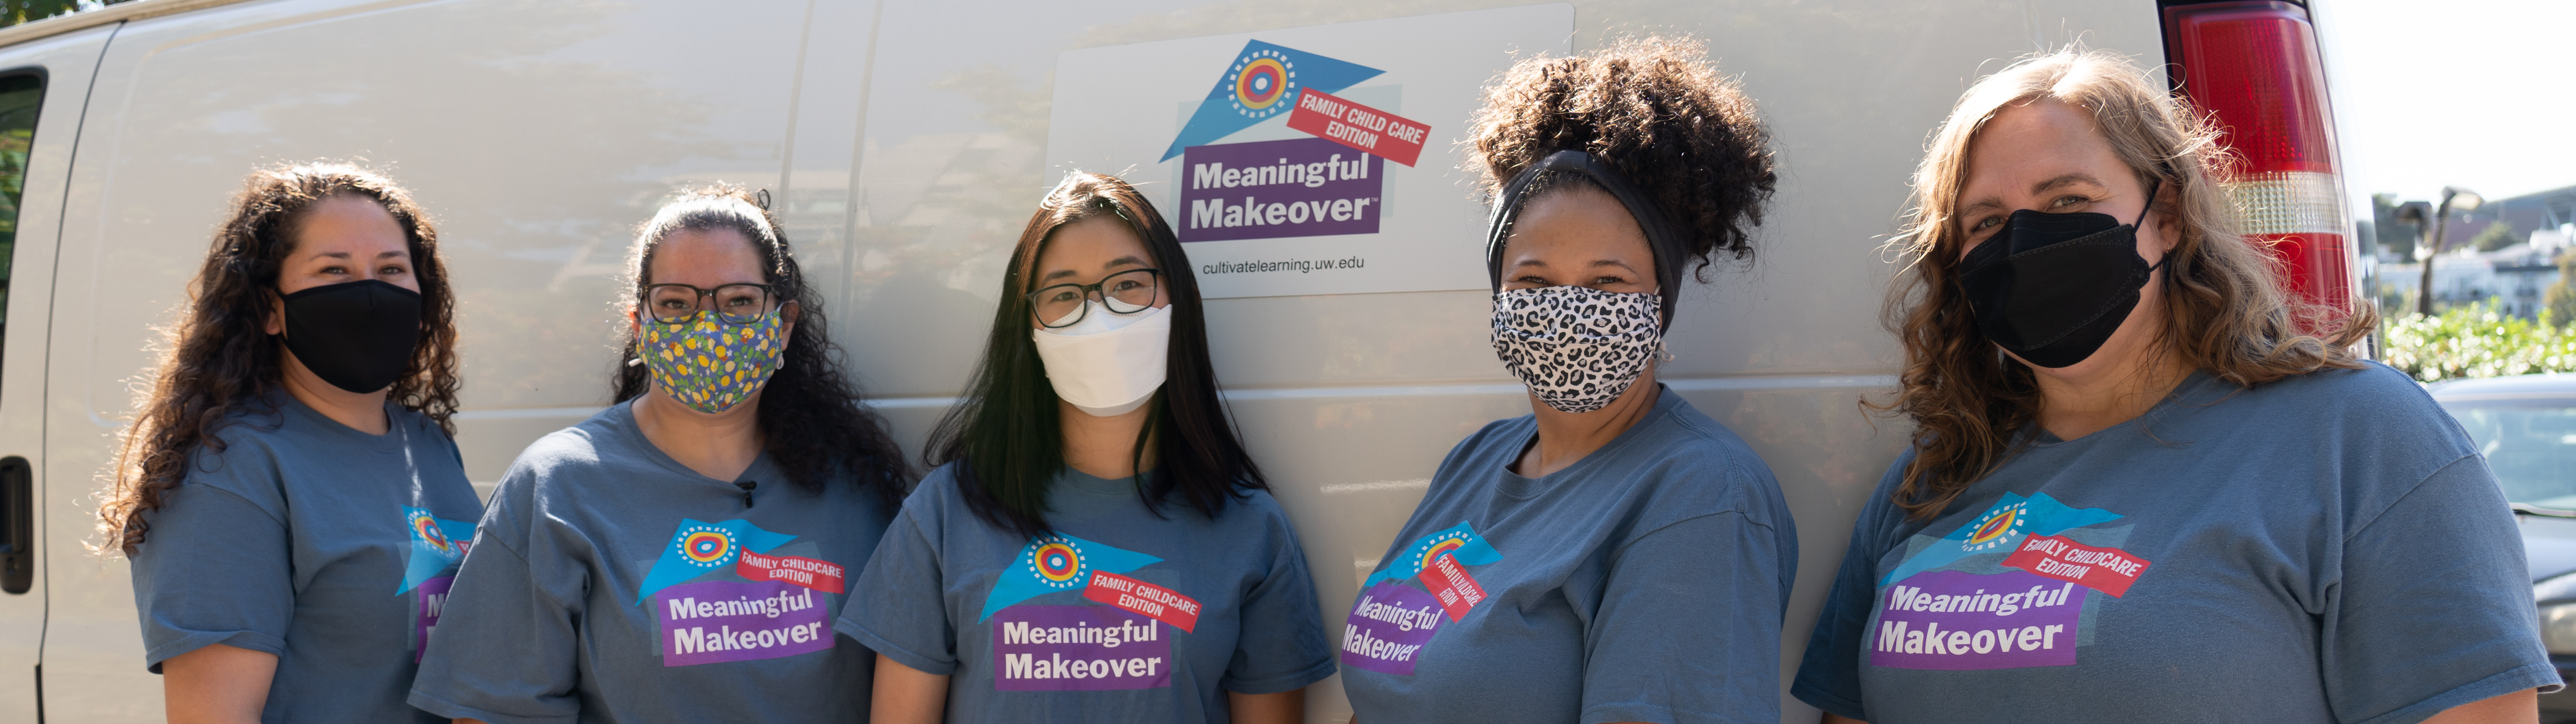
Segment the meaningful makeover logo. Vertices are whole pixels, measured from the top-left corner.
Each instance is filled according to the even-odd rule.
[[[417,662],[425,653],[428,638],[436,626],[456,570],[470,549],[477,523],[436,518],[426,507],[402,506],[409,545],[404,576],[395,595],[411,595],[415,598],[412,630],[409,645]]]
[[[683,519],[639,587],[638,604],[650,606],[660,626],[664,666],[683,666],[784,657],[833,648],[828,599],[818,595],[844,593],[846,573],[839,564],[815,558],[769,553],[796,540],[798,536],[768,531],[741,519],[711,522]]]
[[[1340,661],[1345,665],[1394,675],[1412,675],[1420,650],[1434,637],[1442,624],[1440,620],[1460,621],[1488,595],[1465,567],[1499,562],[1503,556],[1467,522],[1463,523],[1420,537],[1386,566],[1363,581],[1365,590],[1349,615],[1342,636]]]
[[[1203,610],[1200,602],[1171,588],[1127,575],[1164,559],[1061,533],[1053,533],[1031,540],[993,584],[980,619],[992,626],[996,691],[1036,691],[1140,689],[1170,687],[1171,645],[1165,627],[1191,633]],[[1105,605],[1036,605],[1023,603],[1044,594],[1080,590],[1084,599]]]
[[[1186,148],[1210,143],[1294,109],[1302,90],[1311,89],[1331,94],[1383,74],[1381,70],[1253,39],[1237,54],[1157,162],[1181,155]]]
[[[1985,512],[1909,557],[1882,579],[1877,621],[1869,646],[1872,665],[1907,669],[1974,670],[2075,665],[2088,592],[2121,597],[2150,563],[2117,548],[2087,545],[2061,534],[2118,520],[2124,517],[2098,508],[2076,509],[2040,492],[2027,497],[2009,493]],[[2005,568],[1997,574],[1969,571]]]

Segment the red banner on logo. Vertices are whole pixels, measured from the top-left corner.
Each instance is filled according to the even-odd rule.
[[[2021,543],[2017,550],[2003,561],[2003,565],[2021,568],[2040,575],[2072,582],[2120,598],[2151,563],[2117,548],[2102,548],[2087,546],[2059,536],[2030,536]]]
[[[1310,88],[1300,90],[1296,106],[1287,123],[1288,127],[1341,143],[1352,148],[1409,166],[1415,165],[1426,141],[1429,126],[1330,95]]]
[[[736,574],[752,581],[777,580],[819,591],[836,594],[845,593],[844,567],[821,560],[792,556],[768,556],[743,550],[735,567]]]
[[[1442,553],[1435,561],[1432,568],[1423,572],[1421,578],[1428,590],[1438,598],[1449,618],[1459,622],[1477,604],[1488,595],[1451,553]]]
[[[1117,574],[1094,571],[1089,585],[1084,592],[1085,598],[1114,606],[1159,620],[1187,632],[1191,632],[1200,613],[1201,604],[1194,599],[1160,586]]]

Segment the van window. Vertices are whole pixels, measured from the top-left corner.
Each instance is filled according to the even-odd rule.
[[[43,91],[43,81],[33,74],[0,75],[0,344],[4,344],[9,302],[9,288],[13,270],[14,248],[20,202],[26,175],[27,164]]]

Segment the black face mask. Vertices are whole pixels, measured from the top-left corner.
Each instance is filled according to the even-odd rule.
[[[412,359],[420,334],[421,294],[377,279],[314,287],[283,296],[285,345],[302,363],[324,381],[349,392],[370,393],[385,389],[401,376]]]
[[[2036,366],[2057,369],[2081,362],[2098,350],[2127,318],[2140,299],[2140,290],[2163,261],[2151,266],[2136,253],[2137,223],[2121,224],[2115,217],[2097,213],[2043,213],[2026,209],[2013,212],[1999,231],[1968,253],[1961,263],[1960,283],[1980,330],[1987,338]]]

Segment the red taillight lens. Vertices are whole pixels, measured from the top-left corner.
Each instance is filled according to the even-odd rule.
[[[2353,298],[2355,256],[2351,248],[2326,87],[2313,26],[2304,9],[2286,2],[2262,1],[2181,5],[2164,8],[2168,61],[2175,66],[2183,90],[2198,107],[2214,116],[2235,156],[2223,179],[2246,235],[2267,243],[2284,264],[2288,286],[2305,301],[2343,310]]]

